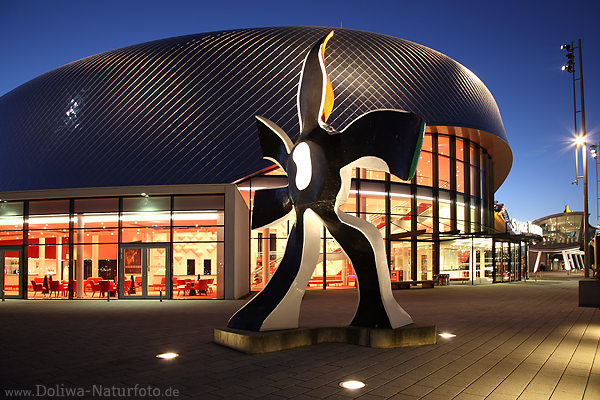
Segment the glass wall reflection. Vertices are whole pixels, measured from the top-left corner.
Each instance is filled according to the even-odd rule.
[[[147,196],[49,200],[39,200],[24,202],[4,202],[0,204],[0,259],[4,261],[4,269],[1,276],[6,296],[22,297],[25,290],[28,298],[65,299],[69,298],[86,299],[126,298],[130,297],[223,298],[224,250],[224,195],[191,195],[187,196]],[[20,275],[22,262],[27,267],[27,284],[22,286]],[[26,202],[29,211],[26,215],[23,207]],[[25,232],[27,241],[24,245],[23,237]]]
[[[484,198],[484,188],[489,186],[486,180],[488,173],[480,170],[491,163],[483,165],[481,159],[488,155],[479,145],[465,138],[453,138],[445,134],[426,133],[415,176],[412,181],[404,181],[385,172],[354,168],[349,200],[340,209],[370,222],[378,229],[386,244],[392,281],[433,280],[440,274],[450,273],[453,283],[465,281],[483,283],[492,281],[491,239],[486,240],[485,244],[477,242],[468,246],[460,242],[460,235],[492,230],[483,224],[491,206]],[[292,217],[272,227],[252,230],[250,242],[252,290],[260,290],[274,273],[282,257],[290,226],[296,218]],[[332,288],[355,287],[355,280],[351,262],[328,233],[323,233],[319,261],[309,283],[309,288]],[[286,186],[287,181],[278,167],[264,174],[244,181],[237,185],[251,209],[254,192],[262,188]]]

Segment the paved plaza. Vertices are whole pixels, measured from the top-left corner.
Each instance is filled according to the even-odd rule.
[[[260,355],[247,355],[212,343],[213,328],[226,326],[228,317],[245,302],[216,300],[198,301],[119,300],[115,301],[9,300],[0,304],[0,323],[3,356],[0,362],[0,398],[35,398],[14,390],[26,389],[47,398],[106,398],[149,397],[160,393],[159,398],[225,399],[311,399],[320,398],[335,399],[355,397],[363,399],[600,399],[600,309],[577,307],[577,277],[546,273],[542,280],[482,286],[463,285],[395,291],[395,296],[417,323],[437,325],[438,332],[452,332],[456,338],[438,340],[437,345],[392,349],[376,349],[345,344],[330,343]],[[357,293],[353,290],[308,291],[304,299],[301,317],[301,326],[344,325],[353,315]],[[354,392],[339,387],[339,381],[357,378],[368,385]],[[159,360],[154,355],[167,351],[181,353],[175,360]]]

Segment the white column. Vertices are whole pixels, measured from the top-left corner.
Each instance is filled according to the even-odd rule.
[[[269,237],[270,231],[268,227],[262,231],[263,236],[262,239],[262,265],[263,269],[262,276],[263,284],[266,285],[270,278],[270,242]]]
[[[61,277],[63,273],[62,268],[62,244],[61,242],[62,238],[57,236],[56,241],[56,258],[55,262],[56,268],[55,267],[56,273],[56,279],[61,281]],[[66,278],[67,282],[68,280],[68,275]]]
[[[217,291],[217,298],[224,298],[225,285],[224,262],[224,253],[223,255],[224,247],[224,228],[217,228],[217,239],[220,243],[216,244],[216,266],[211,265],[212,271],[216,268],[216,273],[217,277],[216,281]],[[223,214],[219,214],[217,218],[217,225],[224,225],[224,218]]]
[[[579,255],[574,253],[571,253],[570,256],[571,256],[572,264],[572,269],[574,270],[579,269],[580,265],[579,262]]]
[[[48,274],[47,265],[46,267],[45,248],[45,238],[40,238],[39,241],[39,247],[38,245],[39,253],[39,260],[41,271],[43,275],[47,275]]]
[[[479,280],[482,281],[485,277],[485,251],[484,249],[480,249],[479,251],[480,255],[479,260],[480,258],[479,271]]]
[[[92,236],[92,265],[100,265],[98,264],[99,258],[99,246],[98,244],[99,240],[99,236],[95,235],[96,236]]]
[[[564,251],[561,252],[562,254],[565,265],[565,269],[569,271],[571,270],[571,266],[568,254]]]
[[[77,218],[77,251],[76,266],[77,288],[76,292],[77,294],[77,298],[79,299],[83,298],[84,294],[84,230],[83,232],[84,224],[83,215],[78,213]]]
[[[471,282],[475,282],[475,264],[476,266],[475,257],[475,252],[476,252],[473,246],[473,238],[471,238],[471,245],[469,251],[470,252],[469,257],[469,266]]]
[[[412,279],[411,274],[411,267],[412,257],[410,253],[412,251],[412,247],[410,243],[411,242],[403,242],[405,243],[403,244],[408,243],[408,246],[402,246],[402,250],[401,250],[404,256],[402,257],[404,261],[403,266],[403,281],[409,281]]]
[[[541,252],[537,252],[536,261],[535,260],[534,271],[532,272],[536,273],[538,272],[540,259],[541,259]]]

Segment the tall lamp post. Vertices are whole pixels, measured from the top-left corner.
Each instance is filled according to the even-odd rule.
[[[584,269],[585,277],[588,278],[589,274],[590,259],[589,255],[588,214],[588,199],[587,176],[587,155],[586,134],[585,115],[584,94],[581,39],[579,39],[577,48],[572,43],[562,45],[561,49],[566,50],[567,63],[561,69],[572,74],[573,82],[574,120],[576,137],[576,166],[577,172],[575,181],[577,182],[580,177],[578,174],[577,155],[577,151],[580,145],[582,148],[583,170],[584,212],[583,224],[584,242]],[[578,49],[579,71],[579,78],[575,77],[575,49]],[[580,92],[580,110],[577,109],[576,88],[575,82],[579,80]],[[581,113],[581,131],[578,135],[577,126],[577,114]]]

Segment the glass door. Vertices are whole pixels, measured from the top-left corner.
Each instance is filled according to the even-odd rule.
[[[22,297],[22,291],[20,275],[22,270],[23,263],[21,246],[0,246],[0,287],[5,298],[18,298]]]
[[[505,282],[511,280],[511,270],[510,249],[509,242],[495,241],[495,270],[494,283]]]
[[[171,286],[165,283],[171,281],[167,275],[170,270],[168,267],[170,261],[168,245],[160,244],[139,243],[139,244],[124,245],[120,247],[119,290],[119,298],[150,298],[162,296],[167,299],[170,295]]]

